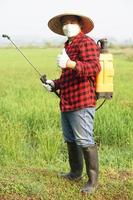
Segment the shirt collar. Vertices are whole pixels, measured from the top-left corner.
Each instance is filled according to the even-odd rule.
[[[81,32],[76,36],[74,37],[70,44],[71,44],[77,40],[79,38],[85,34],[82,32]],[[65,46],[69,45],[69,41],[68,39],[65,43]]]

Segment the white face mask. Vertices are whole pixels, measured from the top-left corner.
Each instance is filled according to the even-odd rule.
[[[80,34],[81,29],[79,25],[77,24],[67,24],[63,26],[63,30],[64,34],[68,37],[73,37],[77,35],[79,32]]]

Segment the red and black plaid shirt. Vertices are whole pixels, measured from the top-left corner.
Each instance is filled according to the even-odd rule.
[[[66,41],[65,46],[66,52],[71,60],[76,62],[76,66],[74,69],[68,68],[63,69],[60,78],[56,80],[54,80],[56,90],[60,89],[60,107],[62,112],[72,111],[77,110],[88,107],[94,107],[96,104],[95,90],[96,80],[96,76],[99,72],[101,68],[100,66],[99,59],[99,49],[95,42],[92,39],[81,32],[74,38],[70,44]]]

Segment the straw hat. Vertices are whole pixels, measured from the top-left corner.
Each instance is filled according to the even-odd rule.
[[[94,25],[93,21],[89,18],[83,15],[72,13],[63,13],[65,14],[61,14],[54,17],[50,19],[48,23],[48,27],[54,32],[61,35],[64,35],[62,28],[61,21],[60,21],[62,17],[66,16],[70,16],[71,15],[80,17],[82,25],[82,30],[84,34],[85,32],[85,34],[90,32],[94,27]]]

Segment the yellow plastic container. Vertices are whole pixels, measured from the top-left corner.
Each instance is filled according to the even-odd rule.
[[[114,73],[113,62],[113,58],[112,54],[105,52],[104,52],[100,54],[100,58],[101,70],[97,77],[96,82],[96,91],[98,100],[100,98],[104,98],[108,99],[112,98],[113,94],[113,79]]]

